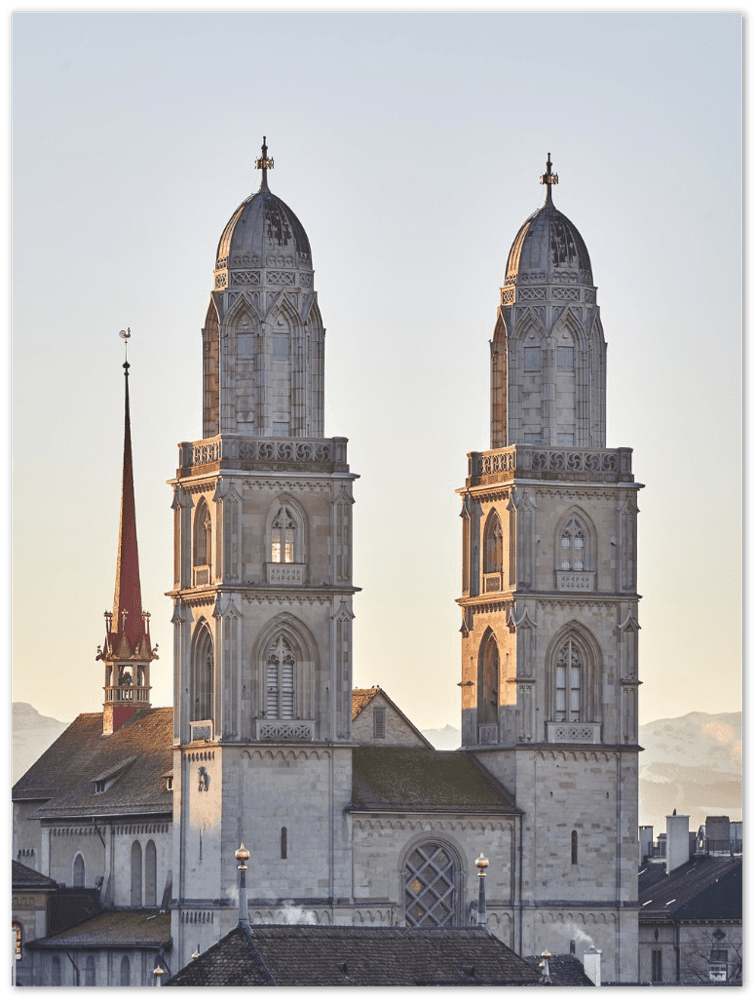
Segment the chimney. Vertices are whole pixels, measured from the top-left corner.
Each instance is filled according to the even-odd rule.
[[[666,865],[668,874],[688,862],[690,855],[689,824],[689,816],[674,814],[666,817]]]
[[[653,855],[653,825],[645,825],[639,827],[639,864],[643,864],[645,860]]]
[[[584,970],[587,976],[591,979],[595,986],[601,987],[601,951],[592,946],[584,951],[583,960]]]

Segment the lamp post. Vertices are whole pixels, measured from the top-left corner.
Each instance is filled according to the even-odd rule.
[[[487,927],[486,901],[485,886],[486,869],[488,868],[489,862],[482,853],[479,856],[475,861],[475,865],[478,869],[479,886],[478,899],[477,926]]]

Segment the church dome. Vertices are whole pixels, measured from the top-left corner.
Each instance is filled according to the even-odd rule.
[[[581,284],[593,284],[590,259],[584,240],[575,225],[553,205],[552,186],[558,179],[551,171],[550,158],[547,162],[547,172],[540,178],[547,186],[547,196],[544,205],[531,215],[520,228],[509,252],[506,269],[505,282],[510,285],[520,280],[549,283],[562,280],[576,281]]]
[[[269,190],[266,171],[273,167],[273,160],[267,157],[267,147],[264,140],[261,158],[256,161],[256,166],[262,170],[262,182],[259,190],[247,198],[235,211],[225,227],[218,245],[215,268],[215,288],[223,288],[233,284],[312,285],[312,264],[310,244],[303,226],[293,211],[278,197]]]

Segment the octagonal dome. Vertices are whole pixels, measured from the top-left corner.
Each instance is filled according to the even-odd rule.
[[[523,278],[527,281],[549,283],[564,276],[565,272],[574,272],[573,280],[583,284],[593,284],[590,258],[583,238],[573,223],[553,205],[550,186],[543,206],[531,215],[521,227],[511,247],[507,262],[505,281],[511,283]]]

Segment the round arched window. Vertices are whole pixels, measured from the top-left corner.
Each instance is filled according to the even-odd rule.
[[[417,926],[434,927],[453,926],[456,921],[457,897],[455,860],[447,846],[437,843],[423,843],[414,848],[407,859],[405,867],[405,925],[411,927]]]

